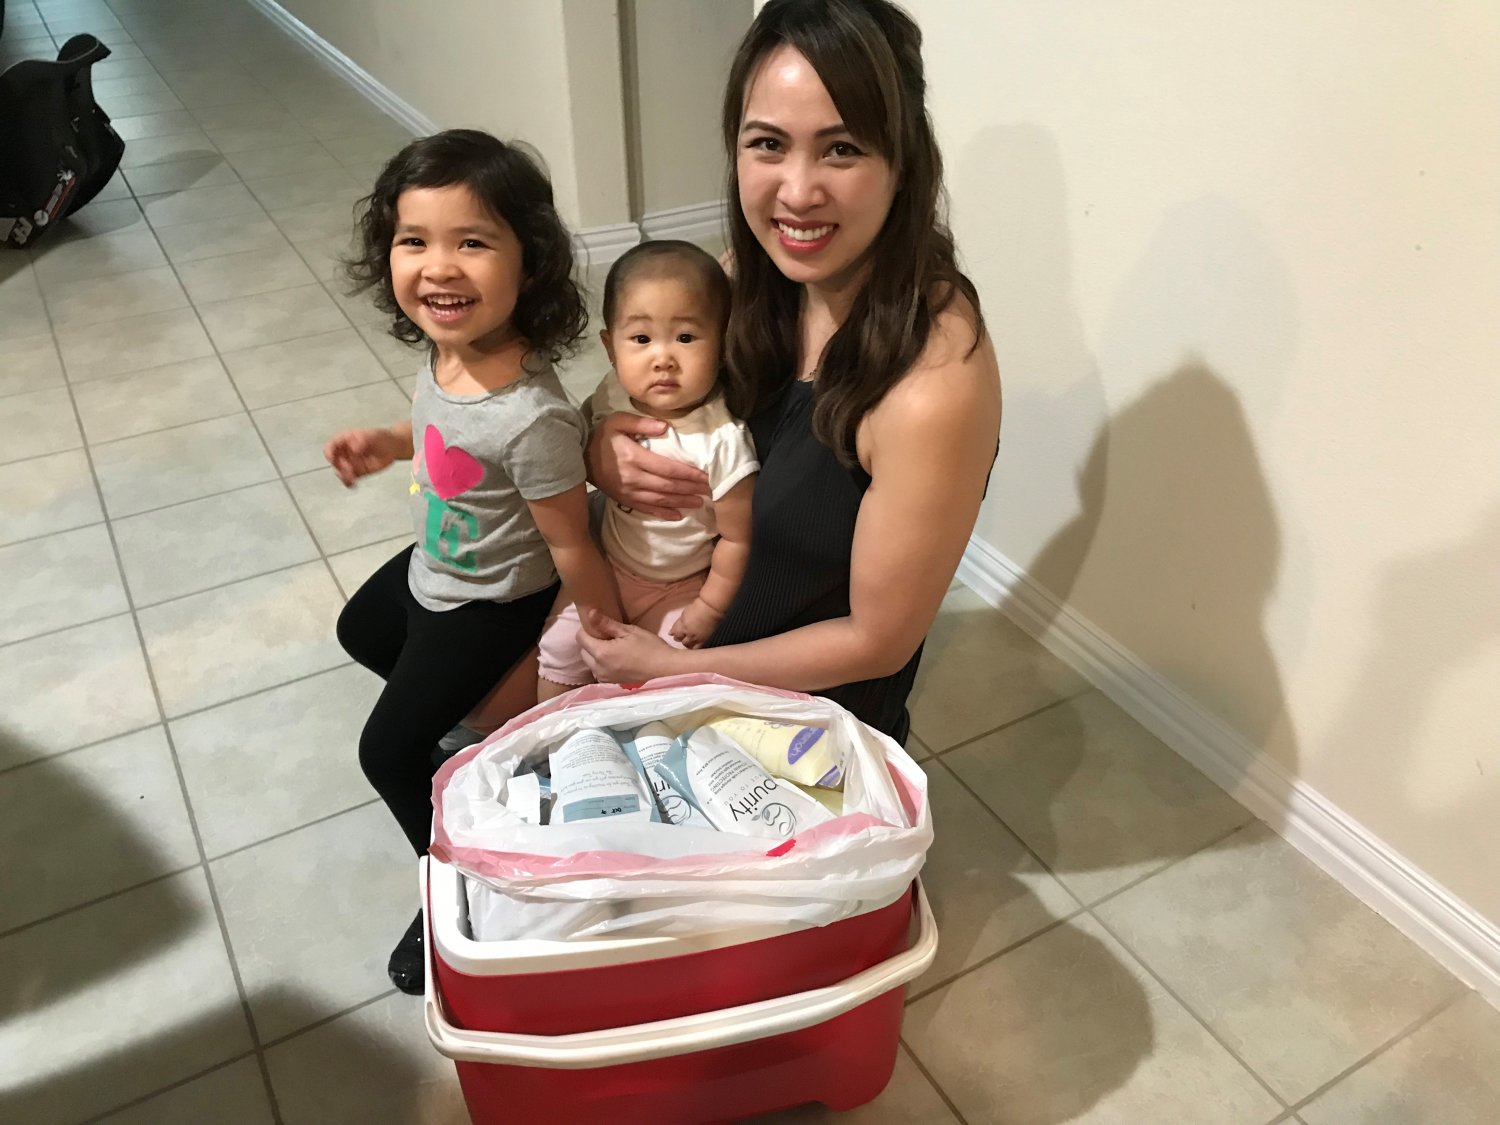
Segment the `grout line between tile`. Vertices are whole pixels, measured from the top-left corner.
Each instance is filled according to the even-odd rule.
[[[400,994],[398,990],[392,987],[368,999],[321,1018],[295,1030],[268,1041],[264,1046],[264,1050],[271,1050],[291,1040],[395,995]]]
[[[1032,710],[939,751],[932,750],[932,746],[922,734],[913,727],[913,733],[928,747],[931,758],[939,758],[949,753],[963,748],[1074,700],[1095,689],[1090,685],[1074,693],[1062,696]]]
[[[275,470],[277,477],[282,483],[284,489],[306,531],[313,543],[329,577],[333,583],[335,590],[342,594],[342,587],[338,582],[337,576],[333,569],[327,553],[317,535],[290,485],[288,475],[276,458],[254,413],[245,404],[243,395],[238,386],[234,384],[234,389],[242,404],[254,430]],[[223,363],[223,352],[210,336],[210,342],[221,364]],[[349,327],[355,329],[358,336],[357,328],[340,306],[339,312]],[[310,401],[315,398],[326,397],[325,395],[316,395],[299,401]],[[195,304],[194,311],[199,317],[200,324],[202,324],[202,318]],[[365,342],[366,349],[371,351],[372,357],[374,353]],[[202,325],[206,335],[207,331],[206,325]],[[293,246],[294,252],[301,253]],[[340,392],[334,391],[327,394],[335,394]],[[307,335],[316,335],[321,333],[311,333]],[[301,475],[299,472],[292,476]],[[272,219],[273,225],[276,220]],[[175,273],[175,266],[172,267]],[[378,361],[379,357],[374,357]],[[233,380],[231,376],[231,384]]]
[[[904,1051],[921,1074],[926,1078],[955,1119],[962,1125],[968,1125],[967,1120],[961,1112],[956,1104],[920,1059],[913,1048],[908,1044],[903,1036],[899,1042],[898,1050]]]
[[[209,857],[206,861],[211,864],[252,849],[269,842],[280,839],[302,830],[378,803],[382,800],[378,796],[315,818],[248,843]]]
[[[80,444],[61,448],[50,449],[43,452],[39,452],[29,457],[22,457],[11,460],[0,461],[0,468],[5,468],[14,465],[22,464],[32,460],[73,452],[83,448],[83,438],[80,426]],[[39,388],[51,391],[62,389],[55,387]]]
[[[150,602],[140,604],[137,610],[147,610],[168,605],[205,594],[213,593],[253,579],[286,573],[319,561],[321,556],[315,555],[296,562],[244,575],[234,580]],[[183,714],[172,714],[171,719],[183,718]],[[269,481],[261,483],[275,483]]]
[[[235,417],[240,411],[236,410],[197,419],[189,422],[177,423],[159,428],[106,439],[98,442],[90,442],[85,431],[85,444],[92,448],[97,448],[135,439],[166,433],[209,422]],[[86,381],[82,386],[90,386],[113,379],[149,374],[159,368],[148,368],[118,376],[106,376],[99,379]],[[131,512],[132,516],[141,513]],[[128,518],[126,515],[117,518]]]
[[[923,987],[919,992],[909,994],[904,1003],[908,1006],[954,983],[960,979],[980,969],[1086,913],[1086,909],[1081,906],[1065,915],[1056,917],[1038,929],[1014,941],[1008,945],[930,986]]]
[[[255,1046],[257,1061],[276,1125],[283,1125],[283,1117],[272,1081],[266,1056],[266,1045],[261,1042],[259,1031],[256,1026],[223,915],[212,873],[192,809],[181,767],[178,760],[179,777],[182,781],[184,798],[188,803],[190,816],[200,855],[204,860],[204,870],[220,922],[221,930],[230,959],[231,965]],[[342,594],[342,589],[325,552],[297,499],[261,428],[254,415],[245,404],[243,394],[231,378],[231,383],[252,426],[285,491],[315,548],[336,591]],[[223,362],[223,351],[208,332],[198,305],[195,301],[191,306],[221,365]],[[180,286],[182,282],[176,263],[168,263]],[[173,749],[174,761],[177,760],[176,748],[170,737],[170,727],[168,727],[168,740]],[[165,713],[157,691],[158,706],[165,720]],[[157,690],[153,672],[152,681],[153,692]],[[340,309],[341,314],[347,323],[348,316]],[[144,639],[142,635],[142,645],[144,650]],[[137,619],[138,633],[140,627]]]
[[[1182,855],[1172,857],[1163,865],[1142,874],[1085,906],[1091,912],[1101,907],[1137,887],[1165,873],[1179,864],[1207,850],[1217,847],[1243,830],[1260,822],[1246,811],[1248,819],[1221,833],[1190,851]]]
[[[104,902],[111,900],[204,866],[202,861],[180,867],[71,905],[62,909],[0,932],[0,941],[12,936]]]
[[[191,597],[220,590],[244,581],[290,570],[321,560],[327,563],[332,557],[336,557],[372,546],[398,536],[386,536],[342,549],[329,555],[321,554],[321,548],[314,536],[314,545],[319,546],[320,554],[310,557],[297,562],[247,575],[222,583],[157,601],[141,604],[136,609],[152,609]],[[112,613],[101,617],[74,623],[17,638],[0,643],[0,649],[54,635],[61,632],[103,622],[124,615],[121,613]],[[202,500],[213,499],[230,493],[218,493],[153,509],[148,509],[139,513],[132,513],[119,519],[131,519],[138,515],[145,515],[190,503],[194,503]],[[110,523],[108,519],[76,527],[62,530],[53,534],[62,534],[68,531],[76,531],[99,526]],[[251,485],[241,486],[231,491],[242,491],[247,488],[261,486],[267,484],[274,483],[274,477]],[[198,708],[191,711],[173,715],[174,720],[209,708]],[[314,672],[285,681],[282,683],[292,683],[311,675],[319,674]],[[342,596],[342,587],[334,574],[335,585]],[[36,540],[23,540],[13,544],[8,544],[4,546],[12,546],[26,542],[31,542]],[[0,767],[0,773],[4,773],[12,767]],[[310,470],[303,474],[294,475],[308,475],[319,470]],[[269,689],[260,689],[249,694],[258,694],[260,690],[271,690]],[[128,587],[128,579],[124,583]],[[324,672],[329,669],[319,669]],[[306,527],[305,517],[303,522]],[[245,698],[242,696],[234,698]],[[215,704],[211,706],[220,706]]]
[[[49,629],[41,632],[7,640],[0,644],[0,649],[35,640],[61,632],[100,623],[123,615],[123,611],[116,611],[98,617],[71,623],[54,629]],[[70,529],[76,531],[101,526],[100,524],[91,524],[86,528]],[[57,534],[66,534],[64,531]],[[124,582],[122,578],[122,587]]]
[[[111,516],[103,505],[103,494],[93,457],[93,448],[86,439],[83,448],[97,495],[99,496],[101,508],[105,513],[104,521],[114,554],[118,575],[125,591],[127,610],[135,627],[137,639],[146,669],[156,707],[159,723],[153,723],[137,729],[144,730],[156,725],[162,726],[177,774],[180,789],[188,815],[199,857],[199,862],[178,871],[155,877],[147,882],[155,882],[199,867],[203,868],[219,927],[221,939],[224,943],[236,988],[241,1000],[241,1006],[251,1035],[252,1051],[241,1053],[194,1074],[178,1080],[129,1103],[132,1106],[148,1100],[168,1090],[172,1090],[241,1061],[253,1055],[257,1061],[274,1120],[280,1125],[283,1119],[272,1083],[266,1059],[266,1052],[269,1048],[274,1047],[365,1007],[385,999],[394,994],[396,990],[389,989],[372,998],[326,1017],[286,1035],[262,1043],[249,1003],[249,999],[228,932],[222,905],[219,898],[218,889],[214,882],[210,865],[211,861],[206,854],[201,833],[193,807],[192,800],[186,784],[179,753],[171,734],[171,723],[194,714],[224,705],[235,700],[228,700],[213,704],[210,708],[202,708],[173,717],[169,720],[166,716],[159,687],[149,653],[146,647],[137,609],[144,608],[137,606],[129,590],[128,582],[125,576],[123,564],[118,542],[115,536],[114,523],[117,519],[124,519],[146,514],[150,511],[158,511],[162,508],[174,507],[178,505],[164,505],[159,508],[148,509],[138,513],[132,513],[128,516]],[[140,55],[145,62],[160,78],[162,70],[170,70],[176,67],[187,67],[196,69],[198,59],[194,57],[191,64],[186,60],[191,51],[186,46],[180,49],[176,46],[177,40],[170,37],[162,38],[159,33],[154,37],[150,30],[143,29],[138,32],[144,42],[138,44],[141,48]],[[272,479],[281,480],[306,528],[320,558],[324,563],[335,582],[335,588],[340,589],[336,576],[333,575],[328,553],[323,548],[316,535],[312,534],[312,529],[306,517],[287,483],[290,478],[272,456],[271,463],[275,470],[277,477],[236,487],[214,495],[223,495],[267,483]],[[316,672],[309,673],[291,680],[252,692],[235,698],[241,699],[271,691],[290,683],[294,683],[333,670],[331,669],[321,669]],[[74,381],[67,377],[65,368],[64,384],[67,388],[74,415],[79,424],[81,434],[83,433],[81,416],[76,402]],[[247,415],[249,415],[264,448],[270,457],[270,450],[264,434],[256,422],[253,414],[245,404],[243,395],[239,395],[241,404]],[[59,326],[52,322],[50,308],[45,303],[45,292],[37,281],[38,289],[43,298],[45,314],[51,327],[52,338],[56,346]],[[170,228],[159,228],[147,218],[144,223],[144,229],[151,231],[158,245],[162,246],[161,230]],[[208,132],[192,107],[184,106],[180,111],[186,114],[186,119],[196,122],[198,128]],[[296,112],[288,103],[282,102],[288,116],[300,124],[305,117],[314,115]],[[206,332],[206,328],[203,324],[202,313],[197,302],[188,295],[188,307],[192,308],[196,319]],[[178,284],[182,286],[182,278],[178,268],[178,263],[173,262],[168,258],[165,266],[171,269]],[[354,323],[352,319],[340,304],[340,311],[345,321],[358,332],[362,325]],[[278,231],[286,238],[286,233],[279,223],[261,205],[261,210],[272,222]],[[127,893],[147,884],[143,883],[130,888],[126,888],[103,897],[114,897],[115,895]],[[324,292],[333,295],[329,285],[323,278],[318,277],[317,282]],[[353,809],[345,809],[308,823],[313,824],[350,811]],[[62,753],[70,753],[110,740],[101,739],[85,745]],[[139,205],[140,198],[126,179],[126,185],[132,199]],[[222,361],[223,351],[209,337],[214,354]],[[133,38],[123,34],[112,37],[115,42],[134,42]],[[50,754],[47,758],[39,759],[33,762],[21,763],[13,768],[20,768],[59,756]],[[400,384],[395,374],[386,372],[393,384],[399,388]],[[63,627],[68,629],[81,627],[93,622],[80,622]],[[287,240],[301,258],[303,253],[289,237]],[[286,59],[301,58],[301,54],[290,50]],[[362,808],[369,804],[376,803],[378,797],[369,801],[351,808]],[[91,330],[95,330],[110,322],[102,322],[99,324],[86,326]],[[227,35],[219,38],[227,45],[232,45],[232,40]],[[196,22],[190,16],[185,26],[192,27]],[[267,27],[273,26],[259,19],[256,24]],[[118,738],[129,731],[110,735],[109,738]],[[120,1106],[108,1111],[112,1114],[127,1106]],[[183,501],[179,503],[188,503],[208,497],[197,497],[189,501]],[[37,634],[43,636],[63,630],[49,630],[48,633]],[[326,149],[326,144],[314,137],[322,148]],[[223,854],[230,855],[245,848],[240,848]],[[295,831],[308,825],[301,825],[297,828],[287,830],[287,832]],[[267,839],[273,839],[288,833],[280,833]],[[176,111],[160,110],[153,113],[178,112]],[[306,333],[305,336],[312,336],[320,333]],[[29,637],[20,639],[21,641],[35,639]],[[123,616],[123,614],[107,615],[113,617]],[[144,314],[130,313],[130,317]],[[154,192],[149,195],[159,195],[164,193]],[[386,370],[383,361],[381,365],[382,371]],[[121,375],[136,374],[133,372],[128,372]],[[107,616],[96,620],[108,620]],[[72,907],[69,911],[78,909],[81,907]],[[209,47],[201,48],[207,53]],[[0,774],[9,771],[0,769]],[[233,166],[226,158],[225,163]],[[90,380],[83,380],[81,386]],[[253,843],[244,847],[253,847]],[[215,856],[215,860],[224,856]],[[198,107],[202,108],[218,108],[216,107]],[[237,395],[240,389],[236,386]],[[304,475],[299,473],[290,476]],[[39,923],[28,923],[27,926]],[[129,435],[132,437],[145,435]],[[249,64],[241,69],[247,69]],[[186,287],[182,289],[186,294]],[[368,342],[364,341],[368,349]],[[380,356],[376,356],[377,362]],[[207,591],[195,591],[201,593]],[[154,604],[166,604],[163,602]],[[190,425],[195,423],[184,423]],[[307,470],[311,472],[318,470]],[[339,161],[342,167],[343,162]]]
[[[317,552],[317,558],[323,562],[325,570],[333,583],[335,590],[342,594],[342,588],[339,584],[335,573],[323,547],[289,484],[287,476],[280,464],[277,460],[253,411],[249,409],[245,402],[243,394],[231,376],[230,381],[236,395],[262,447],[276,474],[276,479],[280,480],[286,494],[303,525]],[[216,357],[227,372],[227,364],[224,364],[223,351],[208,332],[206,325],[203,321],[201,311],[196,303],[190,303],[193,312],[210,343]],[[179,285],[183,285],[176,264],[170,263],[167,268],[171,269]],[[340,313],[351,328],[353,326],[346,314],[340,308]],[[295,564],[301,566],[306,563]],[[310,562],[315,560],[305,560]],[[158,245],[160,240],[158,236]]]
[[[382,365],[380,377],[367,379],[366,381],[339,387],[330,391],[319,391],[309,394],[305,394],[247,409],[251,412],[270,409],[302,402],[306,402],[329,395],[376,385],[390,377]],[[318,471],[327,471],[326,466],[320,466],[314,469],[300,470],[288,474],[292,476],[299,476]],[[237,349],[228,354],[237,354],[245,349]],[[369,347],[361,337],[360,343],[365,345],[367,352]],[[313,337],[299,337],[298,340],[310,339]],[[316,335],[327,335],[332,333],[320,333]],[[336,328],[333,332],[344,331]],[[233,380],[232,371],[229,377]],[[377,357],[374,362],[379,362]]]
[[[103,745],[112,741],[151,730],[161,724],[155,721],[141,726],[125,730],[59,751],[20,762],[11,763],[0,768],[0,777],[25,769],[45,763],[54,762],[66,756]]]
[[[346,659],[340,663],[298,676],[221,701],[171,716],[168,722],[177,722],[212,710],[259,696],[322,675],[353,665],[353,659]]]
[[[928,759],[937,761],[961,788],[977,801],[985,811],[999,823],[1021,846],[1026,854],[1032,858],[1082,910],[1088,908],[1057,874],[1053,867],[1036,852],[1020,833],[1016,832],[965,780],[949,763],[938,758]],[[1076,915],[1076,910],[1070,917]]]
[[[274,483],[274,478],[234,486],[223,491],[161,505],[107,518],[117,522],[121,522],[207,500],[230,496],[234,494]]]
[[[112,523],[107,518],[106,525],[121,584],[130,610],[146,672],[178,781],[180,791],[231,972],[276,1125],[284,1125],[263,1053],[248,994],[235,954],[217,887],[208,864],[202,836],[177,748],[167,718],[160,689],[139,618],[125,575],[123,561]],[[85,449],[90,471],[102,506],[104,497],[90,447],[85,443]],[[82,422],[70,383],[69,398],[81,430]],[[173,273],[180,287],[182,281],[173,267]]]
[[[347,659],[337,664],[310,672],[261,688],[214,703],[173,715],[164,721],[168,723],[179,722],[215,709],[272,692],[291,685],[353,665],[353,661]],[[29,760],[0,767],[0,776],[41,763],[53,760],[162,725],[160,721],[154,721],[141,726],[125,730],[60,751]],[[84,625],[98,623],[127,615],[119,613]],[[37,636],[44,637],[66,630],[56,630]],[[84,626],[68,626],[75,629]]]
[[[1082,904],[1080,910],[1068,916],[1075,919],[1080,913],[1086,914],[1110,935],[1163,989],[1174,1000],[1233,1058],[1263,1087],[1284,1111],[1289,1108],[1288,1102],[1232,1048],[1208,1024],[1192,1006],[1188,1005],[1176,991],[1135,951],[1086,904]],[[1058,876],[1055,870],[1035,852],[1020,834],[1015,832],[964,780],[945,760],[942,764],[951,776],[1014,836],[1028,853],[1042,866],[1075,901],[1082,902]],[[1154,877],[1190,856],[1215,845],[1254,822],[1253,816],[1250,821],[1242,824],[1183,856],[1178,857],[1165,866],[1120,889],[1094,905],[1098,905],[1148,878]],[[1047,928],[1051,929],[1069,919],[1060,919]],[[985,961],[993,960],[996,954]],[[1086,688],[1084,692],[1096,689]],[[924,995],[931,990],[924,990]]]
[[[83,530],[87,528],[96,527],[105,522],[106,517],[101,514],[99,518],[73,526],[56,528],[42,534],[8,541],[0,544],[0,550],[21,545],[39,542],[67,532]],[[56,454],[44,454],[36,458],[51,456]],[[20,462],[13,462],[9,464],[25,464],[24,460]],[[78,450],[65,450],[60,452],[74,452]]]
[[[1090,910],[1089,915],[1164,991],[1232,1058],[1271,1096],[1284,1112],[1291,1108],[1289,1102],[1262,1076],[1248,1063],[1246,1059],[1221,1036],[1197,1010],[1191,1005],[1136,951],[1125,941],[1123,937]]]
[[[143,1095],[85,1120],[81,1125],[94,1125],[116,1114],[143,1104],[159,1096],[187,1085],[197,1080],[227,1068],[253,1056],[255,1051],[246,1051],[238,1055]]]
[[[1397,1033],[1313,1091],[1291,1105],[1291,1110],[1295,1113],[1304,1108],[1350,1076],[1443,1014],[1462,1000],[1470,991],[1466,988],[1460,988],[1453,996],[1447,999]]]

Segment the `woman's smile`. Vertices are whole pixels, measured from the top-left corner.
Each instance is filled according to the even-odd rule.
[[[773,221],[783,247],[796,254],[810,254],[825,249],[832,241],[838,225],[825,222],[811,223],[779,217]]]
[[[856,282],[889,212],[896,187],[890,162],[851,134],[815,69],[798,50],[785,44],[770,53],[756,71],[746,96],[736,158],[740,205],[745,218],[766,253],[789,280],[827,290],[844,290]]]

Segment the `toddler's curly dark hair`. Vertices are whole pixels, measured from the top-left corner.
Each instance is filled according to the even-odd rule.
[[[370,195],[359,201],[356,222],[356,245],[344,268],[357,293],[372,289],[375,306],[392,317],[391,335],[407,343],[419,343],[425,335],[400,308],[393,289],[390,260],[399,196],[408,189],[465,185],[493,215],[508,224],[521,244],[524,285],[512,315],[512,323],[535,351],[555,361],[574,351],[588,324],[584,297],[574,278],[573,240],[556,210],[551,184],[537,157],[517,142],[507,143],[479,130],[452,129],[413,141],[396,154],[383,168]]]

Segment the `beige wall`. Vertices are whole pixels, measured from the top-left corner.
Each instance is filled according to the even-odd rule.
[[[1063,600],[1491,920],[1500,921],[1500,476],[1500,147],[1500,10],[1489,0],[1428,5],[1366,0],[1037,4],[1024,0],[906,0],[924,28],[933,113],[943,140],[959,245],[980,288],[1007,384],[1003,447],[977,533]]]
[[[477,126],[505,138],[523,138],[538,147],[549,165],[559,208],[569,221],[583,228],[629,221],[621,108],[617,5],[611,0],[442,0],[441,5],[406,0],[281,0],[282,6],[389,89],[441,127]]]
[[[732,55],[753,17],[752,0],[633,0],[628,6],[633,15],[634,94],[639,114],[640,180],[640,211],[650,213],[714,201],[723,197],[725,166],[718,122],[724,85]]]
[[[590,227],[624,223],[631,220],[629,199],[621,56],[619,5],[613,0],[563,0],[564,43],[567,66],[567,91],[581,226]]]

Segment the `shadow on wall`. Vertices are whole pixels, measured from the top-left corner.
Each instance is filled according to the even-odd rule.
[[[1166,207],[1149,244],[1121,281],[1091,349],[1079,314],[1071,265],[1088,223],[1104,220],[1112,200],[1070,202],[1057,144],[1034,125],[985,130],[965,147],[955,179],[964,185],[996,185],[985,197],[994,201],[976,227],[983,245],[999,247],[987,271],[986,307],[1008,382],[1001,471],[1015,476],[1014,492],[998,480],[999,501],[991,521],[1039,545],[1026,568],[1028,576],[1130,651],[1295,776],[1298,750],[1265,624],[1273,597],[1296,607],[1309,570],[1299,535],[1284,535],[1247,415],[1273,421],[1299,338],[1296,296],[1289,275],[1264,227],[1233,201],[1206,197]],[[1102,368],[1111,387],[1145,386],[1132,402],[1110,410]],[[1293,552],[1298,589],[1278,590],[1284,555]],[[1074,516],[1058,529],[1056,514],[1072,510]],[[1290,623],[1306,616],[1280,611]]]
[[[964,244],[986,246],[990,256],[967,259],[985,283],[986,314],[1007,381],[1005,430],[989,520],[1012,541],[1039,543],[1028,568],[1030,578],[1134,651],[1149,667],[1221,716],[1259,750],[1274,742],[1277,761],[1295,775],[1298,752],[1265,624],[1282,560],[1283,535],[1247,417],[1246,400],[1260,417],[1276,408],[1280,382],[1296,348],[1295,294],[1267,236],[1251,216],[1224,200],[1200,200],[1170,208],[1103,319],[1095,351],[1086,335],[1074,283],[1075,231],[1114,201],[1070,202],[1057,143],[1037,126],[1019,125],[982,131],[965,146],[954,168],[954,187],[985,206],[958,225]],[[1120,1026],[1101,1028],[1098,1043],[1049,1043],[1050,1018],[1035,1018],[1004,1049],[1091,1059],[1070,1091],[1033,1108],[1035,1121],[1070,1121],[1122,1085],[1150,1053],[1154,1031],[1146,995],[1107,945],[1079,931],[1072,980],[1106,981],[1117,990],[1111,1007]],[[1026,841],[1059,875],[1163,864],[1179,858],[1145,836],[1120,845],[1117,833],[1071,832],[1064,860],[1054,826]],[[1088,751],[1089,731],[1068,706],[1050,711],[1045,763],[1036,763],[1043,803],[1052,809]],[[1101,366],[1108,368],[1110,387],[1146,386],[1130,403],[1111,411]],[[1154,797],[1170,806],[1174,793]]]
[[[1492,669],[1496,643],[1500,638],[1500,614],[1490,584],[1500,562],[1500,504],[1479,518],[1471,534],[1433,553],[1408,558],[1387,567],[1380,577],[1369,612],[1372,638],[1358,678],[1352,685],[1326,739],[1329,754],[1341,762],[1399,775],[1406,800],[1404,841],[1463,840],[1476,857],[1500,855],[1500,746],[1495,737],[1497,712]],[[1471,863],[1469,881],[1448,888],[1500,927],[1500,900],[1496,897],[1493,863]],[[1465,723],[1441,731],[1451,753],[1440,761],[1426,762],[1417,752],[1420,743],[1434,739],[1433,715],[1440,707],[1447,715],[1463,714]],[[1420,854],[1406,853],[1419,867],[1432,869]],[[1442,705],[1457,694],[1466,698],[1464,706]]]
[[[981,207],[953,216],[966,271],[981,279],[987,323],[1006,383],[1001,453],[991,480],[991,498],[1006,493],[1006,472],[1018,473],[1030,500],[1046,510],[1065,511],[1074,507],[1073,482],[1067,474],[1054,472],[1070,428],[1104,417],[1102,388],[1075,303],[1065,194],[1056,145],[1040,128],[1017,126],[984,130],[963,149],[948,176],[958,197],[984,201]],[[1048,964],[1068,966],[1066,973],[1032,981],[1040,966],[1022,955],[1035,944],[999,958],[968,980],[1007,998],[987,1007],[983,1042],[972,1043],[973,1067],[1005,1073],[1009,1113],[1043,1125],[1074,1120],[1124,1084],[1153,1050],[1155,1035],[1149,999],[1137,978],[1108,943],[1086,929],[1070,925],[1047,934]],[[933,818],[939,829],[924,877],[943,935],[937,963],[917,988],[929,989],[1066,911],[1071,900],[1042,889],[1049,882],[1008,832],[996,826],[992,839],[981,827],[987,816],[944,770],[932,777]],[[1062,722],[1061,745],[1076,746],[1083,737],[1077,718],[1064,706],[1051,713]],[[925,665],[931,669],[945,640],[939,627],[929,637]],[[1016,371],[1047,372],[1047,380],[1012,378]],[[1066,1082],[1037,1081],[1037,1075],[1066,1073]],[[1057,688],[1034,684],[1044,698]]]
[[[141,826],[147,821],[120,811],[138,800],[156,804],[162,794],[144,770],[143,740],[160,732],[155,728],[58,756],[0,728],[0,782],[0,833],[8,898],[0,943],[0,1121],[47,1125],[88,1120],[251,1050],[249,1015],[240,1001],[215,1005],[187,990],[228,980],[223,940],[199,871],[159,877],[184,866]],[[406,997],[387,998],[266,1051],[287,1125],[365,1125],[373,1121],[454,1123],[467,1120],[449,1063],[423,1068],[419,1002]],[[279,987],[252,999],[260,1011],[275,1011],[281,1026],[305,1028],[328,1016],[326,1003]],[[251,1107],[266,1098],[258,1064],[250,1057],[253,1082],[243,1071],[219,1076],[218,1096],[239,1095],[231,1106],[213,1106],[182,1120],[215,1120],[232,1109],[253,1118]],[[145,1108],[124,1121],[155,1120]],[[97,1015],[116,1036],[105,1042]],[[176,1021],[163,1020],[162,1012],[181,1012]],[[174,978],[168,959],[183,970]]]
[[[1196,199],[1167,210],[1141,258],[1124,277],[1099,337],[1099,353],[1116,383],[1145,384],[1146,390],[1102,421],[1076,479],[1076,515],[1041,548],[1028,569],[1034,579],[1102,630],[1295,778],[1300,758],[1279,668],[1267,637],[1267,619],[1278,591],[1287,546],[1246,408],[1263,423],[1278,409],[1283,379],[1297,348],[1296,300],[1288,273],[1261,224],[1229,200]],[[1305,586],[1309,570],[1298,541],[1296,575]]]

